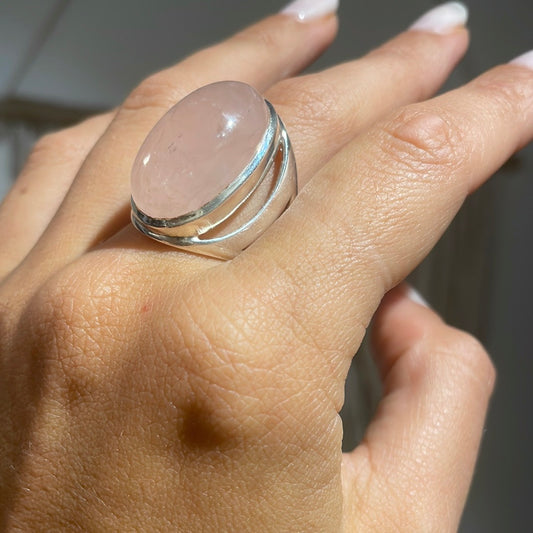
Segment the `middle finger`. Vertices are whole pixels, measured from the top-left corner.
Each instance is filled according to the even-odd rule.
[[[449,224],[467,195],[478,187],[517,150],[533,138],[533,52],[515,63],[497,67],[461,88],[429,101],[408,106],[395,112],[351,143],[317,174],[287,212],[253,245],[228,266],[239,283],[245,284],[251,293],[277,302],[276,315],[262,316],[258,330],[267,332],[280,331],[289,336],[287,323],[322,354],[334,354],[328,363],[335,366],[336,387],[345,375],[351,358],[382,296],[407,275],[427,254]],[[264,286],[271,286],[267,293],[260,291]],[[253,271],[253,279],[245,273]]]
[[[468,43],[468,33],[463,25],[458,24],[450,29],[449,33],[441,34],[435,32],[410,30],[402,33],[359,59],[335,66],[318,73],[285,80],[272,87],[265,96],[272,102],[288,127],[298,164],[298,179],[301,186],[343,146],[379,119],[397,107],[425,99],[433,95],[447,78],[466,50]]]

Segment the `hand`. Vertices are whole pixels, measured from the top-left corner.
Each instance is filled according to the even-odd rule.
[[[361,59],[314,74],[292,77],[329,45],[337,29],[334,15],[299,22],[289,15],[276,15],[151,77],[134,90],[118,110],[42,139],[0,210],[1,331],[0,372],[0,506],[3,525],[9,530],[152,531],[451,531],[457,528],[472,474],[495,372],[483,348],[469,335],[446,326],[434,312],[413,300],[402,281],[432,248],[466,197],[533,136],[533,71],[518,63],[500,66],[458,90],[430,99],[467,48],[468,34],[463,27],[409,30]],[[244,80],[264,92],[285,122],[294,145],[302,191],[292,206],[260,239],[233,261],[221,262],[164,247],[139,234],[129,224],[129,172],[136,153],[149,130],[171,105],[199,86],[221,79]],[[375,356],[384,382],[384,399],[361,444],[352,453],[341,455],[342,424],[339,417],[347,368],[373,315]]]

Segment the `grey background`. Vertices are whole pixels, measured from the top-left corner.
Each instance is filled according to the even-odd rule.
[[[461,527],[461,532],[533,532],[533,459],[530,452],[533,446],[533,386],[533,352],[530,339],[533,314],[533,258],[531,232],[533,225],[533,150],[529,147],[513,158],[491,182],[470,198],[447,234],[411,279],[431,303],[451,323],[475,333],[489,349],[498,369],[499,377],[473,487]],[[69,122],[91,111],[116,105],[127,92],[147,74],[172,63],[198,47],[212,42],[265,14],[278,10],[283,2],[238,0],[196,1],[174,0],[1,0],[0,5],[0,197],[7,188],[34,140],[41,132]],[[461,84],[491,66],[533,48],[533,2],[529,0],[470,0],[472,43],[468,54],[448,84],[448,88]],[[425,0],[341,0],[340,33],[335,43],[313,69],[358,56],[408,25],[425,10],[438,3]],[[343,416],[346,423],[345,448],[356,444],[376,398],[372,366],[367,351],[362,351],[350,373]]]

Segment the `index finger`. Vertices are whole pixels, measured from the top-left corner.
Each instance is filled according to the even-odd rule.
[[[344,456],[344,475],[347,507],[354,506],[354,523],[361,519],[360,514],[380,517],[374,527],[379,531],[388,530],[385,524],[402,524],[403,531],[456,531],[467,496],[483,432],[484,422],[495,380],[495,371],[487,353],[475,338],[446,324],[407,287],[400,285],[384,297],[372,325],[373,353],[380,370],[383,386],[383,397],[360,445]],[[362,497],[370,504],[363,509],[357,506]]]
[[[316,175],[285,214],[265,235],[234,261],[230,267],[241,273],[235,277],[241,280],[246,271],[254,273],[254,280],[246,280],[254,287],[270,286],[267,297],[276,299],[276,316],[269,316],[265,327],[272,331],[283,330],[288,318],[304,327],[310,340],[305,347],[319,346],[323,352],[332,354],[342,377],[382,296],[408,274],[426,255],[452,220],[468,193],[480,185],[519,148],[533,137],[533,70],[526,66],[533,63],[533,56],[522,57],[518,63],[497,67],[462,88],[423,103],[402,108],[355,140]]]

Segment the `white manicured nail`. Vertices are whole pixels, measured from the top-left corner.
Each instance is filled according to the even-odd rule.
[[[430,32],[440,34],[445,34],[450,33],[459,27],[465,26],[468,19],[468,9],[462,2],[447,2],[436,7],[427,12],[414,23],[410,29]]]
[[[425,307],[430,308],[430,306],[428,303],[416,289],[409,285],[408,288],[407,292],[407,296],[414,302]]]
[[[298,20],[304,22],[312,20],[332,14],[337,11],[339,4],[339,0],[295,0],[281,10],[281,13],[289,15],[294,17]]]
[[[512,64],[523,66],[533,70],[533,50],[521,55],[510,62]]]

